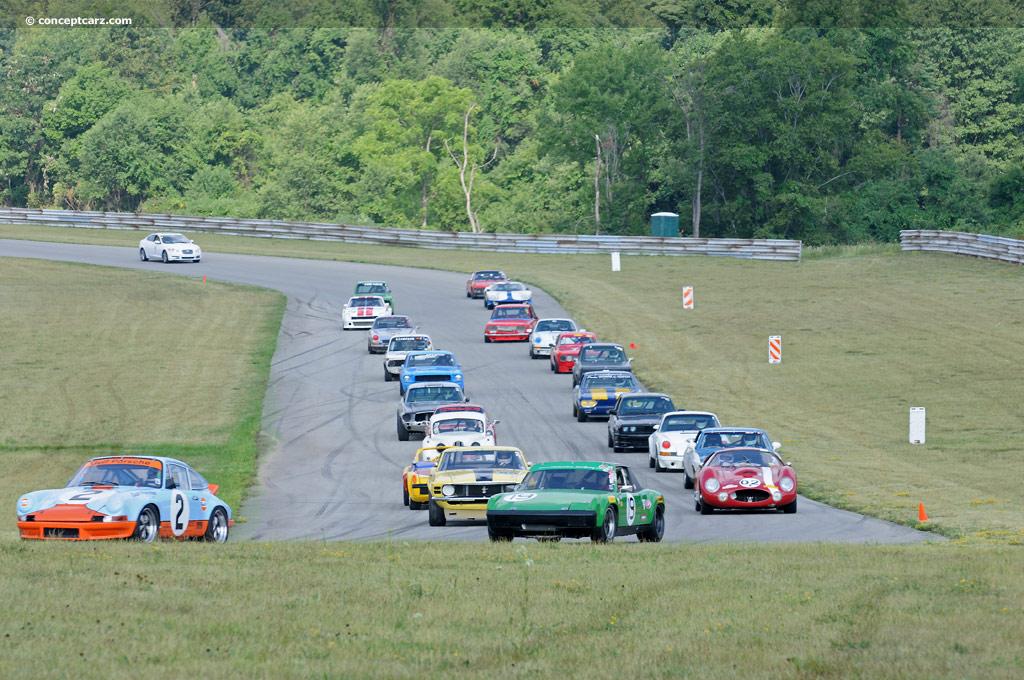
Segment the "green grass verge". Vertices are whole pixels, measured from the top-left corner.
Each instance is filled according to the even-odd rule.
[[[84,265],[0,257],[0,309],[4,314],[0,333],[0,354],[4,359],[0,380],[0,508],[13,508],[18,495],[28,490],[63,486],[85,458],[112,453],[167,455],[184,459],[221,487],[222,497],[236,509],[256,471],[258,429],[269,370],[286,298],[277,292],[229,283],[203,282],[161,273],[145,273]],[[16,537],[14,524],[6,524],[0,534]]]
[[[232,543],[222,546],[187,543],[0,544],[0,593],[5,609],[0,635],[6,677],[289,678],[556,677],[589,678],[653,677],[836,678],[1019,678],[1024,672],[1020,636],[1024,629],[1024,581],[1019,576],[1019,548],[948,546],[694,545],[484,544],[385,541],[373,543]]]
[[[1019,492],[1020,453],[1024,448],[1024,362],[1020,362],[1024,315],[1024,268],[963,257],[902,252],[890,245],[808,250],[801,264],[695,257],[623,257],[623,271],[612,274],[607,257],[517,254],[413,249],[320,242],[201,235],[200,243],[213,258],[218,251],[372,262],[463,271],[496,266],[553,294],[581,323],[604,339],[637,344],[635,367],[647,385],[671,394],[679,406],[715,410],[725,423],[760,426],[784,442],[781,453],[797,467],[803,492],[830,504],[916,527],[919,502],[924,505],[931,521],[921,526],[967,542],[1024,543],[1024,503]],[[138,232],[0,226],[0,237],[136,246]],[[927,444],[908,444],[908,410],[912,405],[928,408]],[[767,335],[783,335],[783,364],[767,364]],[[681,310],[681,286],[695,287],[695,310]]]

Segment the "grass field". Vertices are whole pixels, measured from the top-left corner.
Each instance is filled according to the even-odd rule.
[[[726,424],[761,426],[784,445],[780,452],[798,468],[802,492],[831,504],[909,525],[917,525],[918,503],[924,504],[930,520],[925,527],[962,541],[1024,543],[1023,464],[1024,434],[1024,268],[962,257],[903,253],[891,245],[810,251],[800,265],[718,258],[623,257],[623,271],[613,274],[606,257],[436,251],[316,242],[202,235],[200,242],[209,254],[224,251],[424,266],[462,271],[496,266],[553,294],[581,323],[604,339],[637,344],[635,367],[647,385],[670,393],[682,407],[714,410]],[[1,226],[0,237],[135,246],[139,235],[133,232]],[[923,405],[928,413],[927,444],[908,444],[908,408]],[[783,363],[767,364],[767,335],[783,336]],[[695,287],[695,310],[681,309],[681,286]]]
[[[482,544],[384,541],[372,543],[23,543],[15,539],[13,505],[18,492],[62,483],[84,457],[111,450],[170,453],[194,462],[236,506],[254,467],[259,410],[283,303],[276,293],[153,273],[0,258],[0,507],[12,512],[0,527],[0,646],[5,678],[337,677],[372,678],[533,676],[537,677],[1014,678],[1024,676],[1024,582],[1019,565],[1024,526],[1020,481],[1024,276],[1019,268],[953,257],[913,256],[882,247],[811,255],[800,265],[694,258],[626,258],[614,279],[604,258],[433,252],[203,236],[207,257],[224,250],[409,264],[464,270],[495,265],[548,290],[601,337],[638,344],[636,365],[644,380],[689,407],[713,408],[725,421],[764,425],[799,469],[803,491],[837,504],[913,525],[918,501],[926,504],[934,528],[961,539],[949,543],[908,546],[670,544]],[[134,233],[0,227],[0,236],[135,245]],[[141,375],[150,347],[166,348],[204,368],[192,375],[165,370]],[[907,445],[907,407],[929,407],[928,444]],[[197,310],[191,320],[137,314],[139,301],[163,296],[181,314]],[[784,362],[767,366],[767,334],[783,334]],[[696,310],[681,310],[680,286],[696,286]]]

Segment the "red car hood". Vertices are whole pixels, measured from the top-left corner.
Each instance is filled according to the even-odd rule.
[[[486,325],[503,325],[501,326],[510,325],[529,325],[533,323],[533,319],[512,318],[514,319],[493,319],[488,321]]]
[[[745,466],[737,467],[724,467],[714,466],[709,468],[721,484],[723,490],[735,488],[757,488],[763,486],[776,489],[785,469],[781,466],[765,467]]]

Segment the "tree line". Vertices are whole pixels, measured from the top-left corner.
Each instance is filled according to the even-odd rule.
[[[925,26],[824,27],[777,15],[774,2],[665,2],[644,3],[650,24],[617,29],[533,23],[413,28],[395,20],[377,25],[263,29],[241,20],[226,29],[215,16],[197,10],[186,26],[0,30],[0,200],[4,205],[308,220],[447,230],[631,234],[648,234],[650,213],[677,211],[684,236],[801,239],[809,245],[893,240],[908,227],[1024,236],[1024,30],[1016,28]],[[410,9],[418,3],[368,2],[358,7]],[[516,7],[505,3],[473,3],[477,11]],[[801,3],[807,14],[833,4]],[[578,3],[549,3],[546,7],[579,7]]]

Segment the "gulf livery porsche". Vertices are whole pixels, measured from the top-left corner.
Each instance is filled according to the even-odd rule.
[[[413,510],[419,510],[425,508],[429,500],[429,493],[427,483],[431,472],[436,465],[437,459],[445,447],[432,446],[419,448],[411,463],[403,469],[402,480],[404,505]]]
[[[392,309],[381,296],[352,296],[344,306],[342,312],[343,330],[360,329],[367,329],[371,328],[376,318],[380,316],[391,315]]]
[[[596,334],[584,330],[559,334],[550,352],[550,369],[557,373],[570,373],[583,346],[597,342]]]
[[[428,481],[430,496],[428,511],[428,523],[432,526],[444,526],[449,519],[468,520],[486,520],[487,500],[495,494],[512,490],[523,478],[529,467],[520,449],[508,446],[482,447],[454,447],[445,449]]]
[[[141,456],[104,456],[86,461],[64,488],[36,491],[21,496],[17,503],[18,528],[23,539],[91,540],[96,539],[134,539],[150,543],[158,537],[197,538],[215,542],[226,542],[233,521],[230,507],[216,496],[217,485],[208,483],[200,474],[186,464],[173,458]]]
[[[713,513],[715,509],[781,509],[784,513],[791,514],[797,512],[797,483],[795,471],[773,451],[753,448],[730,448],[719,450],[709,456],[699,470],[694,493],[696,510],[706,515]]]
[[[599,371],[585,374],[582,382],[574,387],[573,394],[573,416],[580,422],[586,422],[591,416],[607,416],[616,403],[617,399],[626,394],[641,392],[642,387],[633,373],[621,371]]]
[[[490,319],[485,323],[484,336],[485,342],[500,341],[523,341],[528,340],[533,330],[538,318],[531,304],[505,304],[494,307]]]
[[[517,536],[534,537],[544,540],[557,540],[563,537],[578,538],[590,537],[594,542],[609,542],[619,535],[635,534],[641,542],[657,542],[663,538],[665,526],[664,496],[658,491],[642,488],[626,466],[597,462],[546,462],[533,466],[520,485],[513,491],[492,496],[488,502],[486,514],[489,538],[493,541],[508,541]]]

